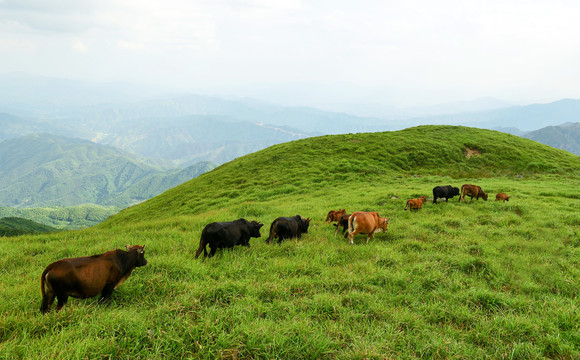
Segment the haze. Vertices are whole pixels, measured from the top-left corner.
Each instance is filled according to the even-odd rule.
[[[330,108],[346,104],[375,104],[400,107],[469,100],[481,97],[493,97],[515,103],[545,102],[565,98],[580,98],[580,3],[576,1],[386,1],[214,0],[189,1],[183,0],[0,0],[0,73],[21,72],[45,76],[106,82],[127,82],[152,86],[166,90],[253,97],[289,105],[306,105]]]

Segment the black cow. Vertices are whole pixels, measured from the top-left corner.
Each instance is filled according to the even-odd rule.
[[[285,239],[296,238],[301,238],[301,233],[307,233],[309,225],[311,219],[304,219],[299,215],[291,217],[280,217],[274,220],[270,228],[270,233],[266,243],[270,243],[270,242],[274,237],[278,237],[278,245]]]
[[[433,190],[433,203],[436,203],[438,197],[439,198],[445,198],[446,202],[447,202],[449,198],[460,195],[460,191],[458,187],[453,187],[450,185],[446,185],[448,186],[436,186]]]
[[[204,257],[207,257],[206,245],[209,245],[210,249],[209,258],[214,255],[218,248],[231,248],[237,245],[241,245],[249,247],[249,241],[251,237],[261,237],[260,228],[264,225],[255,221],[251,221],[241,218],[237,220],[229,222],[214,222],[207,225],[203,230],[201,235],[199,247],[194,258],[198,258],[202,251],[204,252]]]

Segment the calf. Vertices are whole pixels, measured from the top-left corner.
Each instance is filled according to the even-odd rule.
[[[508,196],[507,194],[503,193],[498,193],[496,196],[496,201],[500,201],[503,200],[504,202],[509,200],[512,196]]]
[[[427,200],[426,196],[423,196],[417,199],[410,199],[408,200],[404,209],[404,210],[408,210],[406,209],[409,208],[410,213],[412,209],[416,209],[419,210],[421,209],[423,205]]]
[[[327,222],[325,223],[330,223],[335,221],[339,221],[340,217],[345,214],[346,214],[346,210],[345,209],[342,209],[338,210],[332,210],[328,213],[325,221]]]
[[[386,232],[387,228],[390,218],[381,218],[377,212],[354,212],[349,218],[348,222],[349,230],[348,236],[349,240],[349,244],[353,244],[353,239],[356,234],[368,234],[367,239],[367,244],[370,238],[372,238],[374,233],[378,231]]]
[[[196,260],[203,250],[204,258],[208,256],[205,246],[209,245],[210,249],[209,257],[213,257],[219,248],[231,248],[237,245],[241,245],[249,247],[249,241],[251,237],[257,238],[261,237],[260,228],[264,225],[255,221],[249,221],[241,217],[240,219],[228,222],[214,222],[206,225],[202,232],[198,249],[195,255]]]
[[[274,220],[272,224],[271,224],[269,236],[265,243],[269,243],[273,238],[278,237],[278,244],[281,244],[282,240],[286,239],[295,238],[301,238],[301,234],[309,232],[308,231],[309,224],[312,219],[304,219],[299,215],[291,217],[280,217]]]
[[[469,196],[472,201],[475,196],[478,201],[480,197],[487,201],[489,195],[485,193],[480,186],[472,185],[468,184],[464,184],[461,188],[461,195],[459,199],[459,202],[467,196]]]
[[[135,246],[126,245],[126,250],[113,250],[100,255],[63,259],[52,263],[46,267],[41,277],[42,304],[40,309],[43,314],[47,312],[56,297],[58,301],[56,309],[60,310],[67,302],[69,296],[81,299],[93,297],[101,293],[100,302],[108,301],[114,289],[115,289],[129,277],[133,270],[137,267],[145,266],[147,262],[144,257],[144,246],[135,245]]]
[[[335,223],[334,226],[336,226],[335,235],[335,237],[338,233],[340,227],[342,227],[342,236],[343,234],[346,239],[347,235],[348,225],[348,220],[351,214],[345,214],[341,216],[336,225]]]

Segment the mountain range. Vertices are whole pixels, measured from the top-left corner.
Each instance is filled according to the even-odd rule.
[[[24,207],[73,206],[87,203],[123,207],[140,202],[197,176],[215,166],[207,162],[201,162],[185,168],[177,168],[166,170],[134,155],[113,147],[96,144],[87,140],[67,138],[59,135],[45,134],[34,134],[18,138],[3,141],[0,146],[0,206]]]

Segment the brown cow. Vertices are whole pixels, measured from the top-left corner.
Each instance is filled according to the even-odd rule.
[[[469,196],[472,201],[475,196],[478,201],[480,197],[487,201],[489,195],[485,193],[480,186],[472,185],[468,184],[464,184],[461,188],[461,195],[459,199],[459,202],[467,196]]]
[[[496,196],[496,201],[504,200],[502,201],[509,201],[509,199],[513,196],[508,196],[507,194],[503,193],[498,193]]]
[[[348,224],[348,220],[351,214],[345,214],[341,216],[336,225],[335,223],[334,226],[336,226],[335,235],[335,237],[338,233],[340,227],[342,227],[342,236],[343,234],[345,239],[347,236]]]
[[[387,228],[390,218],[381,218],[377,212],[354,212],[349,218],[348,222],[349,228],[348,239],[349,237],[349,244],[353,244],[353,239],[356,234],[369,234],[367,237],[367,244],[370,238],[372,238],[374,233],[380,230],[383,232],[386,232]]]
[[[52,263],[43,271],[41,279],[41,290],[42,296],[41,313],[47,313],[56,296],[58,300],[56,309],[60,310],[66,303],[69,296],[82,299],[93,297],[101,293],[100,302],[107,301],[115,289],[129,277],[131,273],[136,267],[144,266],[148,263],[144,257],[144,246],[135,245],[135,246],[126,245],[126,250],[114,250],[98,255],[64,259]]]
[[[423,205],[427,200],[426,196],[423,196],[417,199],[410,199],[408,200],[404,209],[405,210],[409,209],[410,212],[414,209],[420,210],[421,209]]]
[[[335,221],[339,221],[341,216],[347,213],[345,209],[341,209],[339,210],[332,210],[328,213],[325,221],[327,222],[325,223],[330,223]]]

